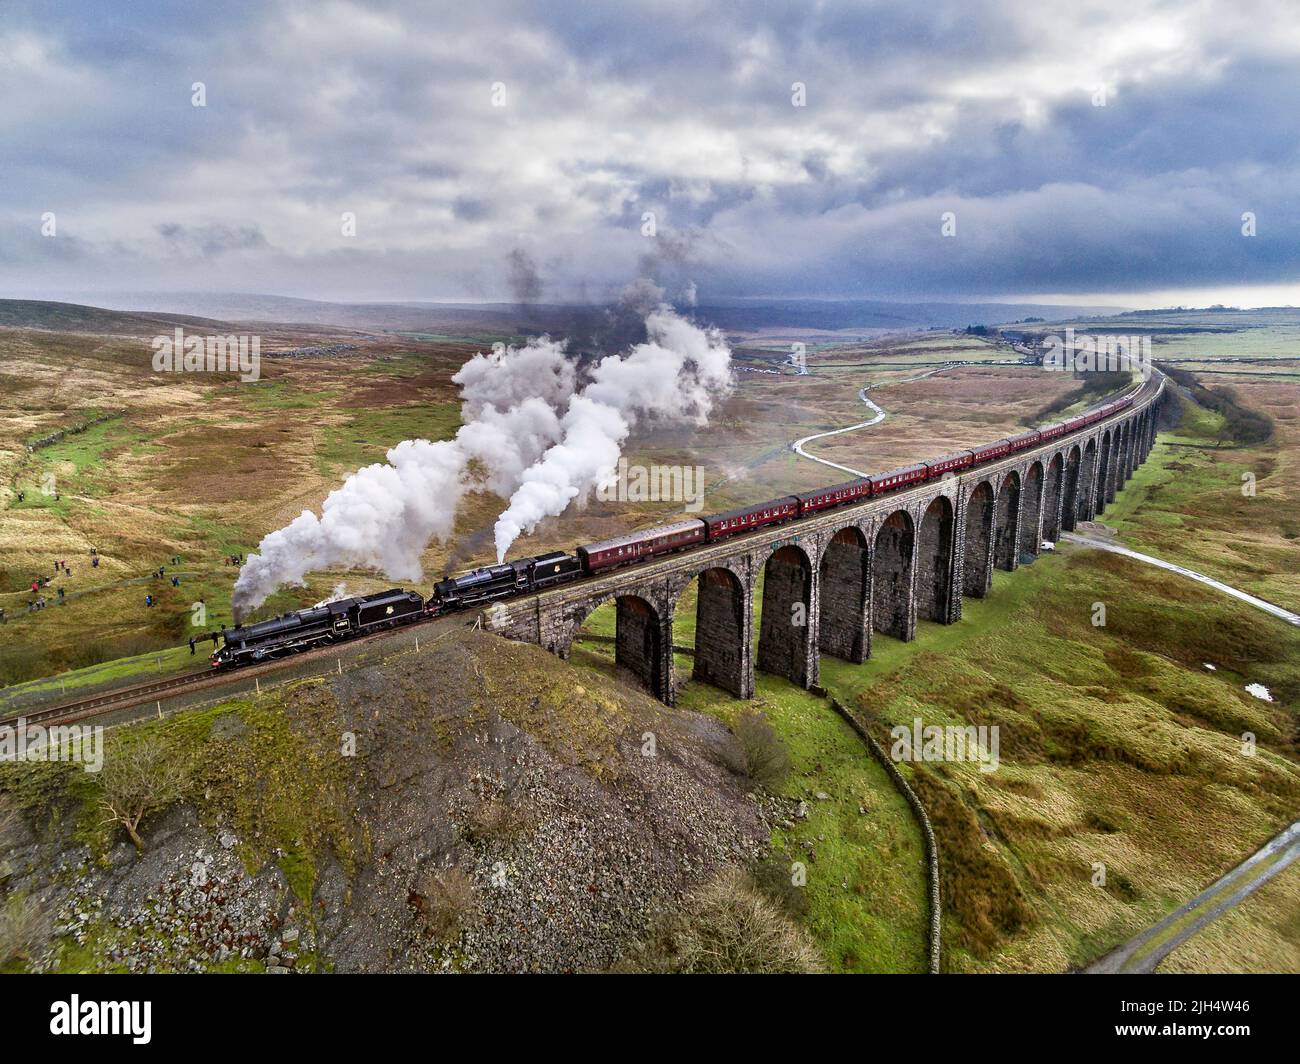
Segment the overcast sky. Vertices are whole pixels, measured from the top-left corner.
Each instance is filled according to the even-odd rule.
[[[700,297],[789,296],[931,299],[1045,298],[1147,305],[1175,302],[1300,303],[1300,20],[1294,0],[1106,0],[1065,4],[990,0],[817,3],[494,3],[21,3],[0,7],[0,296],[129,289],[264,292],[328,299],[604,299],[638,275],[650,275],[677,296],[694,283]],[[1243,212],[1254,212],[1257,236],[1242,236]],[[943,213],[955,214],[955,236],[941,235]],[[653,211],[657,235],[642,235],[644,213]],[[194,82],[203,82],[207,106],[193,106]],[[55,236],[42,235],[45,212],[54,212]],[[343,233],[343,212],[355,215],[355,236]]]

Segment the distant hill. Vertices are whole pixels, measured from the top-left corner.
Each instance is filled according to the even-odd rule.
[[[229,321],[252,321],[409,332],[462,332],[469,330],[509,334],[539,332],[593,332],[591,318],[603,314],[606,307],[571,304],[380,302],[339,303],[263,294],[229,293],[160,293],[105,293],[93,298],[106,307],[122,311],[198,315]],[[1057,320],[1116,313],[1124,308],[998,303],[913,303],[864,300],[756,299],[715,301],[691,310],[700,319],[728,330],[749,332],[777,328],[799,328],[823,330],[910,330],[1012,322],[1029,317]]]
[[[551,305],[405,303],[339,303],[261,294],[225,293],[161,293],[104,293],[89,298],[113,311],[159,313],[158,308],[165,308],[165,313],[201,316],[229,322],[252,322],[379,331],[437,333],[472,329],[497,333],[556,331],[580,308]]]
[[[224,323],[205,318],[166,313],[142,312],[126,312],[70,303],[29,300],[0,300],[0,327],[32,328],[60,332],[145,336],[171,331],[177,326],[204,329],[220,328]]]

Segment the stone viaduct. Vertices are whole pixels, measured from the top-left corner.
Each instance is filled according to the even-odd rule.
[[[782,675],[806,689],[818,683],[821,653],[859,664],[869,657],[876,634],[911,641],[918,618],[949,624],[960,620],[963,596],[983,597],[990,591],[993,567],[1011,571],[1048,541],[1101,513],[1149,452],[1155,441],[1157,405],[1165,380],[1151,380],[1128,409],[1067,436],[974,469],[782,525],[547,591],[496,604],[481,614],[484,627],[513,639],[536,643],[567,659],[579,627],[594,609],[612,599],[617,603],[615,658],[657,697],[671,706],[675,693],[673,618],[679,596],[699,578],[693,677],[742,698],[753,697],[755,669]],[[765,574],[755,661],[753,600],[760,573]]]

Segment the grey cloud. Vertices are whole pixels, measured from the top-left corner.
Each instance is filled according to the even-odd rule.
[[[165,222],[156,227],[158,233],[169,246],[180,253],[189,255],[216,256],[232,251],[244,251],[269,248],[269,244],[258,226],[230,226],[218,224],[191,227],[172,222]]]
[[[491,203],[485,200],[466,196],[456,197],[452,205],[452,209],[456,218],[465,221],[479,221],[489,218],[493,212],[493,207]]]
[[[58,210],[64,241],[8,240],[0,257],[0,282],[12,289],[190,285],[333,298],[613,298],[630,277],[645,276],[675,292],[698,280],[702,299],[753,294],[932,298],[1300,281],[1294,189],[1300,186],[1300,41],[1286,6],[1269,0],[1212,0],[1197,14],[1153,0],[1103,0],[1086,11],[995,0],[922,4],[654,2],[544,7],[506,0],[466,5],[393,1],[306,9],[292,2],[102,10],[69,3],[16,6],[0,28],[0,149],[6,189],[0,232],[26,233],[43,210]],[[1250,241],[1239,234],[1241,211],[1257,211],[1261,235]],[[1096,79],[1114,86],[1106,107],[1093,107],[1087,87]],[[939,212],[958,212],[958,237],[939,237]],[[340,212],[357,213],[358,236],[340,237]],[[659,219],[653,244],[639,234],[646,209]],[[808,107],[791,107],[790,84],[807,83]],[[190,84],[205,81],[208,106],[190,106]],[[492,107],[492,83],[506,85],[506,107]]]

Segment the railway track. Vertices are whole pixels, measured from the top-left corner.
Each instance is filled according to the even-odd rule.
[[[201,681],[211,681],[217,678],[205,673],[183,675],[136,686],[103,692],[54,706],[40,707],[0,717],[0,726],[14,726],[21,718],[28,724],[68,723],[96,715],[104,710],[122,708],[157,699],[161,694],[187,688],[197,687]]]
[[[102,691],[55,705],[37,706],[24,710],[0,710],[0,727],[15,727],[20,719],[28,725],[68,724],[194,691],[219,688],[277,673],[316,660],[340,655],[340,651],[382,642],[387,639],[440,622],[447,622],[458,616],[463,623],[470,623],[463,615],[426,618],[398,628],[372,634],[341,644],[330,645],[259,664],[229,670],[188,673],[132,686]]]
[[[22,711],[5,711],[0,718],[0,728],[16,726],[20,719],[30,726],[38,724],[44,726],[73,723],[139,705],[174,697],[180,693],[223,687],[238,681],[276,672],[292,663],[299,663],[321,654],[313,654],[302,654],[256,666],[221,672],[198,672],[92,694],[85,697],[51,706],[38,706]]]

